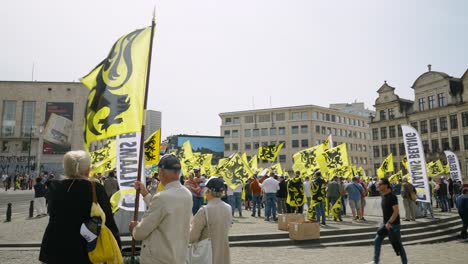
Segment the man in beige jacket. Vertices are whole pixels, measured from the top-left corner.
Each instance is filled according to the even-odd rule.
[[[135,240],[142,240],[142,248],[140,258],[140,263],[144,264],[151,263],[180,264],[185,263],[187,254],[189,240],[191,211],[193,202],[191,193],[179,183],[179,175],[181,167],[179,160],[173,155],[164,155],[158,164],[160,181],[165,187],[164,191],[158,193],[151,197],[146,189],[144,184],[140,182],[135,182],[135,188],[140,190],[145,202],[149,207],[140,222],[132,221],[129,226],[130,232]]]

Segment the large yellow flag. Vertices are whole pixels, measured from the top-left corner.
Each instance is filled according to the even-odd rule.
[[[408,165],[407,158],[405,155],[402,160],[401,161],[401,162],[405,169],[408,169]]]
[[[249,162],[248,162],[251,169],[253,170],[258,169],[258,160],[257,155],[254,155],[250,160]]]
[[[270,171],[274,171],[276,175],[281,176],[286,176],[286,172],[283,169],[280,163],[277,163],[275,164],[270,167]]]
[[[328,140],[323,143],[312,147],[298,152],[293,155],[294,163],[292,167],[294,171],[300,171],[302,176],[307,175],[311,175],[315,170],[319,168],[317,162],[317,157],[326,150],[328,149]]]
[[[91,175],[95,175],[98,173],[104,173],[113,169],[116,167],[116,141],[113,139],[108,139],[101,148],[95,151],[89,153],[90,155],[91,171]]]
[[[318,155],[317,159],[317,163],[319,166],[322,173],[328,172],[329,170],[337,168],[344,166],[348,166],[349,164],[348,154],[347,149],[346,143],[344,143],[336,147],[329,149]]]
[[[185,141],[187,142],[184,142],[180,149],[178,151],[177,155],[181,163],[181,167],[182,169],[183,175],[187,177],[189,172],[192,170],[194,166],[192,162],[193,153],[192,148],[190,141]]]
[[[121,37],[113,46],[107,57],[87,75],[81,79],[81,82],[90,89],[86,105],[85,114],[84,137],[85,148],[89,150],[89,143],[122,134],[141,131],[143,119],[143,106],[147,73],[148,55],[151,33],[151,28],[149,27],[134,31]]]
[[[281,144],[272,145],[265,147],[260,147],[258,151],[258,158],[262,160],[273,161],[275,161],[283,146],[283,143],[279,143]]]
[[[390,183],[398,183],[398,181],[402,179],[403,175],[403,174],[402,170],[399,170],[398,172],[389,177],[389,179],[388,179]]]
[[[244,161],[237,152],[223,167],[220,172],[223,178],[228,186],[233,189],[237,188],[237,187],[243,183],[242,179],[253,175],[253,172],[250,168],[248,164],[244,162]]]
[[[445,168],[440,160],[435,161],[437,162],[431,162],[428,164],[427,165],[427,170],[428,176],[433,177],[439,176],[439,175],[444,173],[445,172]]]
[[[146,139],[144,143],[145,159],[145,165],[151,165],[159,163],[160,151],[161,132],[159,128],[150,136]]]
[[[393,155],[391,152],[387,157],[382,163],[380,167],[377,170],[378,179],[379,178],[384,178],[385,173],[394,171],[393,159]]]

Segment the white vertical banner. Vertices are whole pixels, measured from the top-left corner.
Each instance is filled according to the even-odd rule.
[[[411,182],[416,189],[417,193],[417,201],[424,202],[431,202],[431,198],[429,186],[425,159],[423,147],[420,136],[416,130],[412,127],[408,125],[401,125],[406,154],[407,157],[408,169],[411,180]]]
[[[447,159],[447,164],[449,165],[450,171],[450,175],[453,181],[461,181],[462,183],[462,176],[459,161],[455,153],[454,153],[450,151],[444,151],[445,154]]]
[[[334,147],[333,144],[333,139],[331,133],[328,137],[328,148],[330,149]]]
[[[119,202],[119,208],[129,211],[134,211],[135,203],[135,192],[126,192],[123,190],[134,190],[134,183],[137,179],[138,173],[138,166],[142,159],[139,157],[140,149],[140,141],[141,135],[140,131],[135,133],[131,133],[119,135],[116,138],[116,146],[117,156],[116,164],[117,178],[120,189],[122,192]],[[145,211],[144,201],[140,195],[139,211]],[[144,183],[146,179],[142,179]]]

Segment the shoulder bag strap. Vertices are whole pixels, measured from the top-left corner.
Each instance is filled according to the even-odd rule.
[[[208,231],[208,238],[211,239],[211,234],[209,224],[208,210],[207,206],[203,206],[204,211],[205,215],[206,223]]]
[[[92,179],[90,182],[91,183],[92,195],[92,201],[93,203],[97,203],[96,188],[95,183]]]

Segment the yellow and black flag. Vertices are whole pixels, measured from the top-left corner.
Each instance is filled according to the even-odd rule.
[[[116,166],[116,141],[113,139],[108,139],[101,148],[95,151],[89,153],[90,155],[91,171],[91,175],[94,175],[98,173],[104,173],[108,171],[113,170]]]
[[[322,174],[327,172],[330,170],[338,168],[344,166],[348,166],[349,162],[347,148],[345,143],[342,144],[338,146],[327,150],[317,156],[317,163],[321,170]]]
[[[89,149],[89,143],[122,134],[141,131],[143,119],[143,109],[147,71],[147,64],[148,64],[151,33],[151,27],[134,31],[121,37],[113,46],[107,57],[87,75],[79,80],[90,89],[85,111],[84,136],[85,149]]]
[[[258,157],[260,160],[275,161],[280,151],[283,146],[283,143],[279,143],[281,144],[272,145],[265,147],[260,147],[258,151]]]
[[[157,164],[159,162],[160,152],[161,131],[158,129],[150,136],[145,140],[144,144],[145,160],[145,166]]]
[[[377,170],[377,174],[379,179],[384,178],[385,173],[394,171],[393,159],[393,155],[391,152],[387,157],[382,163],[380,167]]]

